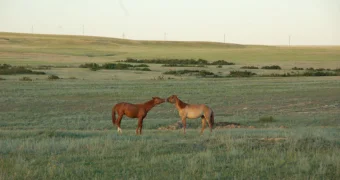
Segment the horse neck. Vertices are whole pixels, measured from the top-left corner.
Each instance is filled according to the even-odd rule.
[[[187,103],[185,103],[179,99],[177,99],[176,103],[176,107],[178,110],[182,109],[186,107]]]
[[[147,111],[151,110],[155,105],[153,100],[149,100],[151,101],[146,101],[148,102],[144,103],[144,107],[146,110]]]

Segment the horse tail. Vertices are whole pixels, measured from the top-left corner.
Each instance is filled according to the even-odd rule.
[[[116,114],[115,116],[116,112],[116,107],[115,105],[112,109],[112,121],[113,125],[116,125]]]
[[[210,117],[212,128],[214,124],[214,113],[211,109],[211,117]]]

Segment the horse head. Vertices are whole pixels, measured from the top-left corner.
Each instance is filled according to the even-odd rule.
[[[173,95],[167,98],[167,102],[172,103],[173,104],[174,102],[175,104],[178,99],[177,95]]]
[[[160,104],[166,101],[164,100],[166,99],[163,99],[159,97],[152,97],[154,104]]]

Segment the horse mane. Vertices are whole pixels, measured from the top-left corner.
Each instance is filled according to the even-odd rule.
[[[145,106],[145,107],[147,111],[148,111],[154,107],[155,106],[154,101],[154,99],[153,99],[151,100],[150,100],[142,104]]]
[[[184,108],[189,104],[185,103],[178,98],[177,97],[178,101],[177,100],[178,104],[177,102],[178,106],[182,109]]]
[[[142,104],[146,105],[149,104],[153,104],[154,100],[155,99],[152,99],[148,101]]]

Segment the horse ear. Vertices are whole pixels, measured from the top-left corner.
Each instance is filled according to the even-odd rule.
[[[152,99],[156,99],[156,97],[152,97]]]

